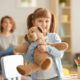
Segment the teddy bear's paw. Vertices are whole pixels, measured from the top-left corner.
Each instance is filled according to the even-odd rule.
[[[25,75],[26,74],[25,70],[25,66],[24,65],[20,65],[17,67],[17,71],[22,75]]]
[[[35,72],[39,70],[39,66],[35,64],[30,64],[26,65],[21,65],[17,67],[18,72],[22,75],[30,75]]]

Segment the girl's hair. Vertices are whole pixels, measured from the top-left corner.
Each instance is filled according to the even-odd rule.
[[[2,25],[5,19],[9,19],[12,23],[12,25],[13,25],[11,30],[10,31],[11,33],[14,32],[15,28],[15,23],[12,17],[8,16],[5,16],[1,18],[0,25],[0,31],[3,32],[3,26]]]
[[[39,8],[37,9],[32,13],[28,16],[27,21],[27,27],[28,29],[32,27],[33,25],[32,20],[36,20],[34,19],[39,18],[45,17],[46,18],[50,17],[49,14],[52,14],[51,15],[51,23],[49,32],[54,32],[55,28],[54,23],[54,15],[51,13],[50,12],[50,11],[45,8]]]

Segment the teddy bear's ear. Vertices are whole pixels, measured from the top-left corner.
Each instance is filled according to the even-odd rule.
[[[28,40],[27,33],[24,37],[27,42]]]
[[[43,29],[41,27],[37,27],[40,32],[43,33]]]

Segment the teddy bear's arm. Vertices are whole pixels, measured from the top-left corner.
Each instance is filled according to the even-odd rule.
[[[64,42],[57,42],[55,43],[47,43],[47,44],[55,47],[59,50],[63,50],[63,51],[67,49],[68,47],[68,43]]]
[[[28,47],[29,46],[25,44],[21,44],[21,45],[16,46],[16,48],[14,48],[13,52],[15,53],[13,54],[21,53],[25,53],[27,51]]]

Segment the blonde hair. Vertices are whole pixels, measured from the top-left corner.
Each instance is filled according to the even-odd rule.
[[[49,15],[51,15],[51,21],[50,29],[49,32],[54,32],[55,28],[54,23],[54,15],[51,13],[50,12],[48,9],[44,8],[37,8],[34,12],[29,15],[27,19],[27,27],[28,29],[32,27],[33,25],[32,20],[36,20],[34,19],[39,18],[46,17],[44,18],[49,17],[50,17]]]

